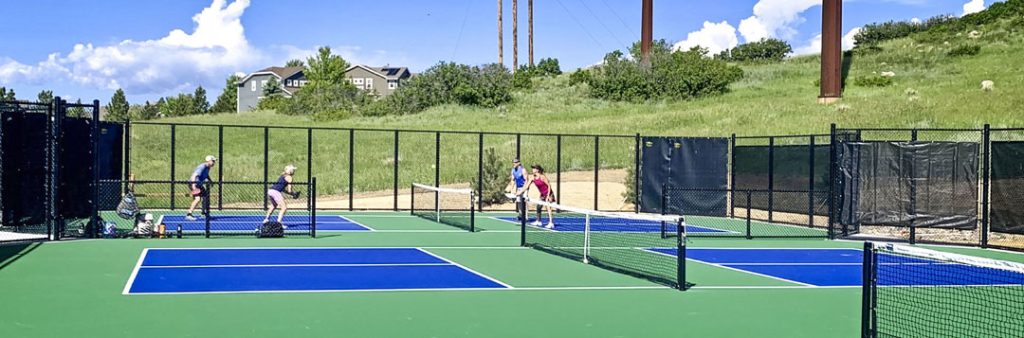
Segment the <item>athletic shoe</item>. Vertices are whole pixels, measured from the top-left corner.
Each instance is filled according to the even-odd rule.
[[[262,224],[266,224],[270,222],[269,221],[268,219],[264,219],[262,222]]]
[[[546,226],[547,229],[552,229],[554,228],[554,224],[551,222],[549,222]]]
[[[282,229],[286,229],[289,227],[286,225],[282,224]]]
[[[530,224],[533,226],[539,227],[543,224],[539,221],[535,221]]]
[[[191,215],[187,215],[185,218],[186,221],[195,221],[197,220],[196,217],[195,217]]]

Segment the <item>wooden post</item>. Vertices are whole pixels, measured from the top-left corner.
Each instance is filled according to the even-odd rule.
[[[653,0],[643,0],[642,11],[642,29],[641,44],[642,64],[649,66],[650,64],[650,57],[653,41]]]
[[[821,74],[819,103],[827,104],[837,102],[842,96],[842,35],[841,31],[842,23],[842,0],[823,0],[822,28]]]
[[[534,60],[534,23],[533,16],[534,12],[533,7],[534,0],[528,0],[529,32],[529,66],[532,67],[535,65]]]
[[[518,67],[518,0],[512,0],[513,32],[513,60],[512,71],[515,72]]]
[[[503,0],[497,0],[498,26],[498,63],[504,66],[503,55]]]

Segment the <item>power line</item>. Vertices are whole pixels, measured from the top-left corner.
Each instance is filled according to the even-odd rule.
[[[605,0],[601,0],[601,1],[617,19],[629,32],[635,36],[640,35],[622,19],[622,17],[618,15],[617,11],[609,5],[608,4]]]
[[[453,51],[451,61],[454,61],[458,51],[464,31],[468,18],[470,6],[473,0],[466,0],[466,7],[464,12],[464,16]]]
[[[621,45],[626,47],[627,51],[629,49],[630,45],[623,43],[617,36],[604,22],[604,20],[601,20],[593,10],[587,5],[585,0],[580,0],[580,2],[587,10],[599,23],[612,37],[614,39]]]
[[[566,12],[570,17],[589,37],[597,44],[603,49],[606,49],[600,41],[595,37],[590,32],[572,13],[560,0],[555,0]]]

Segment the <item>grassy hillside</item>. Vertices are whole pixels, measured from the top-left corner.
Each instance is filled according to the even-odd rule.
[[[920,43],[914,36],[882,43],[874,50],[852,52],[843,101],[833,105],[817,104],[819,63],[818,56],[796,57],[777,64],[743,65],[746,76],[725,95],[683,102],[618,103],[589,98],[584,87],[568,87],[568,75],[539,80],[533,90],[516,93],[514,103],[497,109],[450,106],[434,107],[420,114],[379,118],[359,117],[337,122],[314,122],[303,117],[275,115],[272,111],[165,119],[160,122],[206,123],[240,125],[344,127],[555,133],[595,133],[696,136],[767,135],[827,133],[830,123],[851,127],[977,128],[989,122],[993,127],[1024,127],[1024,29],[1015,20],[975,28],[982,34],[980,38],[971,38],[967,32],[951,33],[944,42]],[[356,191],[390,189],[392,182],[392,133],[357,133]],[[225,179],[252,180],[262,177],[262,130],[233,128],[226,131]],[[341,193],[347,176],[347,134],[331,132],[315,132],[313,160],[325,192]],[[165,179],[168,175],[167,162],[168,128],[138,125],[133,135],[133,171],[141,178]],[[400,188],[413,181],[433,182],[433,134],[403,134],[401,141]],[[442,181],[468,183],[476,174],[476,144],[475,136],[444,136]],[[216,130],[180,127],[176,178],[184,179],[201,155],[216,152]],[[286,163],[305,164],[305,130],[271,134],[271,177]],[[590,170],[593,166],[591,139],[571,139],[567,141],[563,164],[564,170]],[[623,168],[632,163],[631,140],[602,141],[602,168]],[[524,141],[524,156],[553,168],[553,139],[531,138]],[[895,72],[894,84],[887,87],[864,87],[855,85],[856,79],[883,72]],[[514,137],[488,138],[486,147],[495,149],[502,158],[511,156]],[[949,50],[967,44],[982,46],[979,55],[954,57],[947,55]],[[995,91],[981,91],[981,81],[995,81]]]

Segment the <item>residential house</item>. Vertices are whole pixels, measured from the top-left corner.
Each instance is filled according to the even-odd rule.
[[[270,67],[250,74],[238,81],[237,86],[238,101],[237,112],[247,112],[255,109],[263,98],[264,93],[264,89],[271,78],[275,78],[279,83],[281,90],[281,95],[290,98],[300,89],[308,83],[303,72],[304,67]]]
[[[275,78],[279,83],[282,90],[280,95],[289,98],[309,83],[303,72],[304,67],[270,67],[251,74],[238,81],[237,85],[238,101],[238,112],[247,112],[255,109],[263,98],[264,89],[271,78]],[[363,65],[350,66],[345,72],[349,82],[364,91],[373,92],[382,97],[392,94],[406,81],[413,75],[406,67],[371,67]]]

